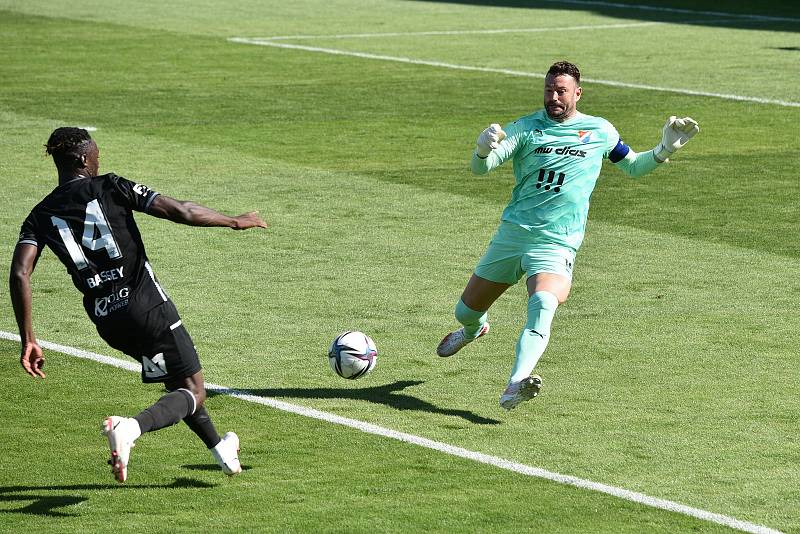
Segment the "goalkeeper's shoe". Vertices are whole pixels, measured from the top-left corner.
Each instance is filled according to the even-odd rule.
[[[242,470],[238,457],[238,453],[240,449],[238,436],[233,432],[229,432],[224,435],[219,443],[211,449],[212,454],[215,460],[226,475],[234,475],[240,473]]]
[[[138,422],[135,419],[116,416],[112,416],[105,419],[102,425],[102,431],[108,439],[111,454],[111,458],[108,462],[117,481],[121,482],[125,482],[127,478],[127,469],[130,455],[130,451],[133,446],[135,441],[141,434]]]
[[[533,375],[520,381],[509,385],[501,396],[499,402],[501,407],[507,410],[511,410],[521,403],[529,400],[537,396],[542,386],[542,381],[540,376],[536,375]]]
[[[452,356],[472,341],[487,334],[490,328],[489,323],[484,323],[476,336],[469,339],[465,334],[463,327],[446,335],[439,344],[436,351],[439,356],[444,357]]]

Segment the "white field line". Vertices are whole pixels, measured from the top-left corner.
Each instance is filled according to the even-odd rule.
[[[542,2],[557,4],[563,4],[585,6],[594,6],[610,8],[618,8],[626,10],[638,10],[662,12],[721,17],[733,17],[739,19],[767,21],[796,22],[800,22],[799,18],[768,16],[762,15],[707,11],[698,11],[686,9],[634,4],[629,4],[592,0],[539,0]]]
[[[275,42],[261,38],[230,37],[228,41],[236,43],[307,51],[312,52],[346,56],[427,66],[441,68],[478,72],[493,73],[512,76],[544,79],[544,74],[505,69],[454,64],[436,61],[429,61],[410,58],[336,49]],[[789,101],[723,93],[719,93],[632,83],[609,80],[586,78],[582,77],[582,81],[608,86],[648,90],[681,94],[691,96],[709,97],[762,104],[776,105],[786,107],[800,107],[800,102]]]
[[[318,35],[289,35],[258,38],[258,40],[270,41],[279,40],[302,40],[325,39],[365,38],[382,37],[405,37],[430,36],[477,35],[484,35],[518,33],[532,33],[574,31],[584,31],[598,29],[620,29],[665,24],[662,22],[640,22],[636,23],[626,23],[576,26],[567,27],[529,28],[516,28],[477,30],[449,30],[406,32],[362,33]]]
[[[591,491],[603,493],[650,507],[685,515],[754,534],[782,534],[780,531],[727,516],[684,505],[679,503],[568,475],[553,472],[421,437],[397,431],[360,421],[266,397],[257,396],[216,384],[206,383],[206,388],[215,392],[298,415],[345,426],[367,433],[397,440],[528,476],[539,478]],[[140,372],[141,366],[128,360],[123,360],[67,346],[39,340],[40,346],[46,349],[102,363],[131,371]],[[10,332],[0,331],[0,338],[19,342],[20,336]]]

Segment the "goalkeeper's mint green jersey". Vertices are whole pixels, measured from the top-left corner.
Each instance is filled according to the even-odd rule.
[[[516,182],[510,201],[502,214],[502,220],[517,224],[531,231],[534,241],[562,245],[577,251],[583,239],[591,195],[600,172],[602,161],[619,145],[624,148],[617,131],[606,119],[579,113],[563,123],[552,121],[543,109],[516,120],[504,127],[507,137],[484,160],[473,153],[471,167],[476,174],[484,174],[511,158]]]

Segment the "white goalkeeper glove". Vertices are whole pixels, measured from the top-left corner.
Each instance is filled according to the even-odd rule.
[[[491,124],[490,126],[481,132],[477,139],[476,146],[476,152],[479,157],[486,158],[492,150],[498,148],[499,142],[505,139],[506,135],[499,124]]]
[[[679,118],[675,116],[670,116],[662,130],[662,139],[659,143],[653,150],[654,155],[657,161],[664,162],[676,151],[681,148],[695,135],[699,132],[699,126],[697,122],[689,117]]]

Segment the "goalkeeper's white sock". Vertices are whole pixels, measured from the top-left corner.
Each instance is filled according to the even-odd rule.
[[[464,304],[463,300],[459,299],[455,309],[455,317],[463,326],[466,339],[474,339],[488,319],[488,313],[474,310]]]
[[[538,291],[529,297],[528,304],[528,316],[527,321],[516,346],[516,358],[509,383],[514,383],[529,377],[545,350],[549,341],[551,324],[559,303],[556,295],[547,291]]]

